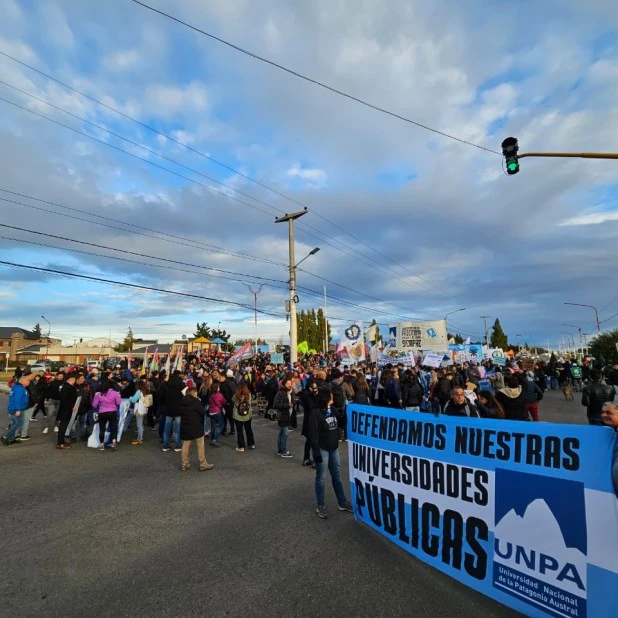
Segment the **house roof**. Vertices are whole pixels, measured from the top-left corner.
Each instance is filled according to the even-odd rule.
[[[20,354],[35,353],[39,353],[43,347],[46,347],[44,345],[38,344],[34,344],[23,348],[21,348],[15,353]]]
[[[14,333],[21,333],[27,338],[33,339],[37,339],[36,335],[31,331],[18,327],[0,327],[0,339],[7,339],[11,338]]]

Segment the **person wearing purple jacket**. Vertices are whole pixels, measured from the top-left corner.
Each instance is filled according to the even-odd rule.
[[[104,440],[105,436],[105,430],[108,423],[110,431],[111,445],[112,450],[116,448],[116,442],[118,426],[118,412],[121,401],[120,393],[115,390],[113,382],[107,378],[103,383],[100,391],[95,394],[92,406],[97,411],[98,417],[100,443],[99,450],[103,451],[105,448]]]

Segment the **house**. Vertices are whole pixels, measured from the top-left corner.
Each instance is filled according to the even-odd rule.
[[[46,348],[53,345],[59,345],[62,340],[44,336],[37,337],[34,332],[18,327],[10,327],[0,326],[0,356],[8,356],[8,362],[12,363],[41,358],[42,353],[44,358]],[[25,351],[23,355],[18,354],[21,351]]]

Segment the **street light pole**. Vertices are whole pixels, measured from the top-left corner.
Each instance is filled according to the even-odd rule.
[[[479,316],[484,320],[485,340],[485,345],[488,346],[488,336],[487,319],[492,316],[486,315],[488,316]]]
[[[585,307],[592,308],[595,312],[596,321],[598,334],[600,335],[601,333],[600,323],[598,311],[596,307],[588,304],[575,303],[569,302],[564,302],[564,304],[568,305]]]
[[[516,334],[517,339],[518,343],[517,348],[518,346],[518,354],[522,353],[521,352],[520,340],[521,334]]]
[[[243,282],[244,285],[248,288],[250,292],[254,297],[254,312],[255,346],[255,354],[257,357],[258,351],[258,333],[257,310],[257,297],[261,292],[265,284],[260,285],[258,289],[254,291],[250,285]]]
[[[48,331],[46,341],[46,351],[45,360],[49,360],[48,359],[49,341],[51,329],[51,325],[50,323],[45,316],[41,315],[41,318],[47,322],[48,326]]]
[[[577,329],[579,333],[580,347],[582,351],[582,355],[584,353],[583,340],[582,329],[580,326],[569,324],[561,324],[561,325],[569,327],[576,328]]]
[[[294,221],[309,212],[306,207],[304,210],[285,215],[275,219],[275,223],[279,223],[288,222],[289,250],[289,271],[290,317],[290,365],[293,366],[297,361],[297,306],[298,298],[296,292],[296,271],[294,237]]]
[[[445,325],[445,329],[447,332],[448,335],[447,319],[449,315],[463,311],[467,310],[465,309],[467,308],[462,308],[446,313],[444,317]]]

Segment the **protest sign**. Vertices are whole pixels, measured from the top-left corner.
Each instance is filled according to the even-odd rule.
[[[422,365],[428,367],[439,368],[444,358],[444,354],[438,354],[430,353],[426,354],[422,361]]]
[[[420,350],[433,352],[445,350],[448,344],[447,338],[446,325],[445,320],[439,320],[435,321],[413,322],[404,322],[397,324],[389,325],[389,345],[401,352],[408,351],[416,351]]]
[[[283,353],[271,353],[270,356],[271,363],[276,365],[283,364],[284,362],[284,357]]]
[[[505,365],[506,367],[506,357],[493,357],[493,359],[492,360],[495,365],[504,367]]]
[[[364,340],[364,335],[362,326],[362,322],[352,322],[343,331],[340,343],[338,349],[339,360],[343,363],[348,365],[352,365],[366,360]]]
[[[613,489],[610,471],[616,436],[609,428],[423,415],[397,410],[350,404],[348,408],[349,469],[355,517],[409,553],[471,587],[528,616],[612,618],[618,614],[618,501]]]

